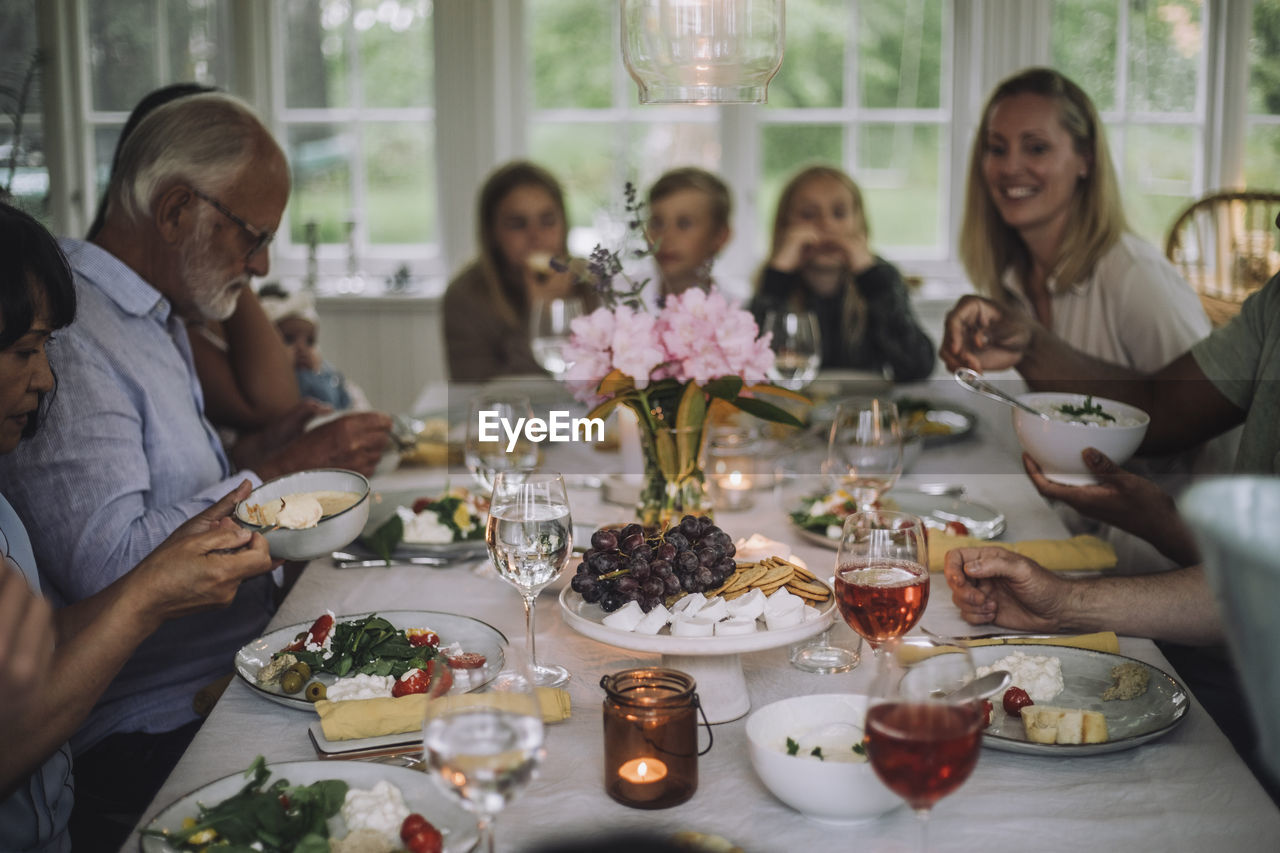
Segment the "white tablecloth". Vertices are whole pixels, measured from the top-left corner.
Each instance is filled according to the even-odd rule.
[[[1275,850],[1280,838],[1280,814],[1197,701],[1183,723],[1164,738],[1124,752],[1085,758],[1030,757],[985,749],[971,780],[935,807],[930,829],[931,851],[1124,850]],[[657,660],[585,639],[563,623],[554,595],[545,593],[538,604],[538,656],[569,667],[573,718],[547,728],[547,758],[539,778],[498,818],[498,848],[508,851],[597,832],[694,830],[722,835],[749,851],[898,851],[915,849],[914,815],[904,808],[858,826],[832,826],[806,819],[772,797],[751,771],[742,720],[716,725],[714,749],[699,761],[699,790],[687,804],[657,812],[634,810],[613,802],[604,792],[600,676]],[[523,613],[516,590],[473,564],[440,569],[414,567],[338,570],[319,560],[308,568],[281,608],[271,627],[309,621],[326,608],[339,614],[392,609],[444,610],[475,617],[498,627],[515,643],[524,643]],[[273,762],[316,758],[306,732],[313,716],[263,700],[240,681],[233,682],[150,808],[146,820],[175,799],[213,780],[244,769],[260,753]],[[1063,527],[1021,473],[1006,410],[977,398],[963,398],[964,405],[982,415],[973,437],[925,452],[917,467],[919,480],[936,481],[953,474],[975,498],[999,507],[1008,517],[1007,539],[1064,535]],[[788,666],[785,648],[743,656],[752,707],[790,696],[865,689],[869,666],[841,675],[812,675]],[[749,512],[720,514],[716,521],[736,538],[756,531],[787,541],[813,567],[830,566],[834,553],[787,536],[786,521],[765,492]],[[972,632],[959,618],[943,580],[936,576],[924,623],[939,632]],[[603,504],[597,491],[573,492],[575,519],[617,518],[620,509]],[[384,490],[439,486],[441,475],[406,468],[375,483]],[[1122,637],[1121,652],[1168,670],[1169,665],[1151,641]],[[836,632],[852,642],[852,632],[838,624]]]

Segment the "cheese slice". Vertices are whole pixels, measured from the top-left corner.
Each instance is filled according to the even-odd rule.
[[[1028,740],[1035,743],[1052,744],[1078,744],[1101,743],[1107,741],[1108,735],[1105,717],[1099,712],[1087,710],[1061,708],[1042,705],[1033,705],[1022,708],[1021,716]]]

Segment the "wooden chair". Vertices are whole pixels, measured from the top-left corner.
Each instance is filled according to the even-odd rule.
[[[1194,202],[1177,217],[1166,240],[1166,255],[1197,292],[1213,325],[1219,327],[1235,316],[1245,298],[1264,284],[1280,267],[1280,235],[1275,219],[1280,211],[1280,191],[1218,192]]]

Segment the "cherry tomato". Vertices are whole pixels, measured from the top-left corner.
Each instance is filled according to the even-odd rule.
[[[446,694],[451,689],[454,679],[451,670],[439,664],[436,659],[427,662],[426,669],[416,669],[410,670],[393,684],[392,696],[397,697],[430,692],[434,697]]]
[[[902,519],[898,524],[896,530],[908,530],[914,527],[914,522],[908,519]]]
[[[425,818],[421,814],[413,813],[408,816],[401,825],[400,836],[410,853],[439,853],[442,849],[442,834]]]
[[[296,651],[303,650],[309,642],[318,645],[322,645],[328,637],[334,623],[334,617],[327,613],[317,618],[305,636],[286,646],[285,651]]]
[[[408,629],[406,632],[410,645],[414,647],[419,647],[426,646],[435,647],[439,645],[440,638],[437,633],[429,629]]]
[[[486,657],[482,654],[474,652],[465,652],[455,656],[450,656],[447,658],[449,666],[456,669],[475,669],[483,667],[487,661]]]
[[[1007,714],[1014,716],[1020,716],[1023,708],[1034,704],[1025,690],[1016,686],[1012,686],[1006,691],[1003,697],[1003,707]]]
[[[439,659],[433,659],[428,662],[426,671],[431,687],[431,696],[441,696],[447,694],[454,684],[454,678],[451,668],[445,665],[445,662]]]
[[[434,498],[427,497],[423,497],[414,501],[412,507],[412,511],[416,514],[421,512],[431,506],[436,502]]]
[[[968,536],[970,532],[968,528],[964,523],[957,521],[948,521],[945,525],[945,533],[958,536]]]

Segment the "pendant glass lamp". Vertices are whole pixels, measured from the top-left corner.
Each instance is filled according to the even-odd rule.
[[[783,58],[785,27],[785,0],[623,0],[622,38],[623,60],[639,87],[639,101],[645,104],[672,103],[765,103],[768,83],[778,71]]]

